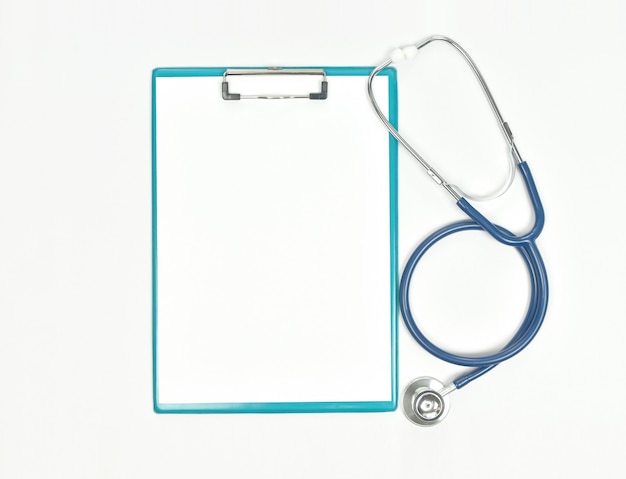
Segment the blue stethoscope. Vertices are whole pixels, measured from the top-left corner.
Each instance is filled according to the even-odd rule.
[[[448,386],[431,377],[420,377],[411,382],[405,390],[402,400],[405,414],[413,423],[424,426],[432,426],[443,420],[449,409],[449,394],[485,374],[502,362],[516,355],[528,345],[539,331],[546,313],[548,300],[548,284],[546,270],[535,241],[543,229],[544,221],[544,211],[530,169],[521,156],[514,142],[512,132],[503,118],[483,77],[473,61],[464,49],[452,39],[437,35],[428,38],[417,44],[394,50],[390,58],[373,70],[368,79],[368,94],[375,111],[391,134],[426,170],[429,176],[453,196],[457,205],[471,220],[447,225],[427,237],[413,252],[409,258],[401,278],[399,290],[399,304],[404,321],[413,338],[425,349],[435,356],[450,363],[476,369],[455,379]],[[490,199],[472,197],[455,185],[449,183],[416,152],[380,110],[373,93],[372,81],[379,72],[391,64],[415,57],[420,49],[435,41],[446,42],[458,51],[472,70],[483,90],[505,138],[509,145],[515,166],[511,170],[508,181],[498,193],[490,197],[498,196],[506,191],[512,182],[515,170],[519,171],[525,184],[535,216],[534,225],[526,234],[516,235],[502,227],[494,224],[473,207],[466,199]],[[516,248],[521,255],[529,271],[531,282],[531,294],[529,307],[524,320],[512,339],[497,353],[480,357],[458,355],[450,353],[433,344],[419,329],[412,314],[409,299],[409,292],[413,273],[420,259],[438,241],[452,234],[469,230],[484,230],[499,242]]]

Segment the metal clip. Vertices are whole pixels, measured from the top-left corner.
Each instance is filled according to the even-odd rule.
[[[323,100],[327,99],[328,89],[328,84],[325,71],[320,69],[319,70],[309,69],[284,69],[276,67],[277,68],[246,70],[240,70],[236,69],[228,70],[223,74],[222,91],[222,99],[227,100],[256,99],[296,99],[301,98],[315,100]],[[320,91],[306,94],[286,94],[264,95],[246,95],[238,93],[233,93],[229,91],[228,76],[235,76],[238,75],[317,75],[322,77]]]

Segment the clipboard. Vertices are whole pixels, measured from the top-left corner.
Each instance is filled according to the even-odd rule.
[[[152,72],[152,184],[153,402],[156,413],[223,413],[374,412],[397,409],[397,143],[379,124],[366,98],[366,79],[372,67],[308,67],[304,68],[157,68]],[[397,91],[395,70],[387,68],[376,79],[374,87],[392,123],[397,125]]]

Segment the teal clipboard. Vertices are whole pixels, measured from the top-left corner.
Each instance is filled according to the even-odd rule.
[[[157,68],[152,72],[152,188],[153,400],[156,413],[224,413],[377,412],[397,409],[397,142],[380,126],[367,101],[365,84],[372,67],[305,67],[284,69],[228,68]],[[397,91],[395,69],[385,69],[373,84],[392,124],[397,125]]]

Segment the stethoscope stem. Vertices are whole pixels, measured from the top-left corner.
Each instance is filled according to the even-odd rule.
[[[444,397],[451,393],[457,389],[456,384],[455,386],[454,382],[449,384],[437,392],[440,396]]]

